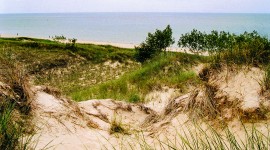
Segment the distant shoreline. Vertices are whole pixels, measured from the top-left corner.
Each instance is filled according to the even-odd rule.
[[[77,39],[77,43],[82,44],[86,44],[103,45],[109,45],[122,48],[131,48],[131,49],[135,47],[135,46],[139,46],[139,44],[126,43],[110,42],[97,41],[83,40]],[[46,38],[42,37],[44,38],[37,37],[21,36],[1,34],[0,38],[17,38],[22,37],[35,38],[40,39],[49,40],[53,41],[52,38]],[[170,47],[166,50],[168,51],[177,52],[185,52],[185,50],[182,48],[174,47]],[[187,51],[186,51],[187,53],[191,53]]]
[[[139,45],[140,44],[125,43],[111,42],[95,41],[87,40],[83,40],[77,39],[77,43],[84,44],[88,44],[103,45],[109,45],[122,48],[134,48],[134,47]],[[48,40],[54,41],[53,40],[52,38],[37,37],[21,36],[4,34],[0,34],[0,37],[3,38],[17,38],[21,37],[34,38]]]

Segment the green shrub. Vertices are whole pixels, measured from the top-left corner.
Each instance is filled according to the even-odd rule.
[[[138,61],[143,62],[147,60],[148,59],[152,58],[156,55],[166,50],[166,48],[173,44],[174,43],[174,39],[172,37],[172,30],[170,26],[169,24],[163,31],[159,30],[156,30],[156,32],[152,34],[153,33],[148,33],[148,36],[144,42],[139,45],[141,46],[135,47],[136,53],[136,55],[135,56]]]
[[[66,43],[66,49],[69,49],[74,52],[77,51],[76,43],[77,39],[73,38],[74,39],[68,39],[68,43]]]
[[[266,64],[269,63],[270,53],[270,41],[265,37],[260,36],[256,31],[250,32],[252,33],[245,32],[242,34],[238,35],[231,33],[222,31],[220,32],[214,30],[209,34],[194,29],[190,33],[182,34],[178,42],[178,46],[181,47],[188,48],[191,52],[198,53],[209,52],[207,53],[211,55],[212,61],[215,65],[222,62],[240,64],[250,64],[257,65],[262,63]]]
[[[129,102],[135,103],[140,101],[140,99],[139,95],[135,94],[131,94],[129,100]]]

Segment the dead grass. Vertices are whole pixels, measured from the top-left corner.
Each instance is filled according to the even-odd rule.
[[[19,111],[25,114],[28,114],[31,110],[30,106],[31,100],[33,97],[33,92],[30,87],[28,77],[25,71],[24,70],[16,61],[7,59],[1,56],[0,57],[0,67],[1,71],[0,76],[0,81],[2,81],[7,88],[6,89],[6,93],[2,93],[3,96],[8,97],[11,101],[15,102],[16,108],[17,106]]]
[[[57,89],[53,87],[48,86],[44,86],[46,87],[43,87],[42,91],[43,89],[43,91],[56,97],[56,98],[60,98],[62,95],[61,91],[60,91]]]

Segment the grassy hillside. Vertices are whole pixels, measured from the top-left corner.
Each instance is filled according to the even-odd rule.
[[[141,64],[134,60],[135,49],[126,49],[110,46],[106,46],[87,44],[76,44],[76,49],[72,49],[65,44],[53,41],[28,38],[0,38],[1,48],[1,55],[9,61],[17,62],[23,66],[26,71],[37,85],[45,85],[54,87],[61,91],[64,95],[69,96],[78,101],[97,98],[112,98],[133,101],[143,101],[145,95],[153,90],[166,86],[184,89],[183,87],[197,82],[195,73],[189,70],[194,65],[205,60],[205,58],[200,56],[187,54],[170,52],[164,53],[158,56],[151,61]]]
[[[190,69],[199,62],[205,61],[203,57],[192,55],[180,53],[176,53],[168,52],[170,53],[160,55],[155,58],[150,62],[143,64],[142,66],[130,71],[119,78],[115,80],[111,80],[107,82],[105,82],[92,86],[88,86],[78,89],[71,93],[74,100],[101,99],[107,98],[111,98],[123,100],[127,100],[133,102],[143,101],[146,94],[147,94],[154,90],[159,90],[166,86],[172,88],[181,89],[183,92],[186,91],[188,86],[194,84],[198,83],[199,81],[195,73]]]

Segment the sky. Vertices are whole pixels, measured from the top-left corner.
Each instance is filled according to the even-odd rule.
[[[194,12],[217,13],[270,13],[270,0],[0,0],[0,13],[46,13],[69,12]]]

